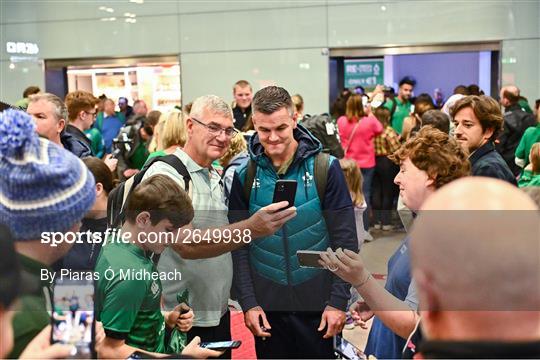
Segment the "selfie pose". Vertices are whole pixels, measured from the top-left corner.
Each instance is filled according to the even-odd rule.
[[[253,112],[252,119],[257,133],[252,137],[249,148],[251,160],[237,168],[232,185],[229,206],[229,219],[231,223],[245,219],[262,207],[278,200],[286,200],[297,208],[298,216],[288,222],[275,233],[252,243],[249,247],[233,252],[234,272],[233,284],[244,312],[246,325],[255,336],[257,358],[290,358],[294,357],[333,358],[332,337],[343,329],[350,286],[325,270],[301,268],[296,255],[297,250],[319,250],[342,247],[356,252],[358,248],[353,206],[344,176],[337,159],[321,154],[322,147],[319,141],[296,122],[296,116],[290,95],[284,88],[269,86],[256,93],[253,100]]]

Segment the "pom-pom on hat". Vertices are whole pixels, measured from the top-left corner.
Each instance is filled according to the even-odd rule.
[[[73,227],[92,206],[95,200],[95,184],[93,176],[80,159],[52,142],[38,136],[34,123],[29,115],[21,111],[9,109],[0,114],[0,222],[8,226],[16,240],[36,240],[41,238],[43,232],[65,232]]]

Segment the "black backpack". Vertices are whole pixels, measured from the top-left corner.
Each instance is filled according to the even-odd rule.
[[[337,128],[331,118],[326,114],[319,115],[315,115],[311,116],[307,115],[302,119],[301,125],[307,129],[310,133],[320,141],[323,147],[322,151],[340,159],[344,157],[344,152],[339,137]]]
[[[142,180],[147,170],[155,163],[160,161],[166,163],[174,168],[184,179],[184,190],[189,193],[189,183],[191,178],[187,169],[182,161],[175,155],[171,154],[171,155],[162,156],[153,158],[145,165],[143,169],[134,176],[121,183],[111,191],[108,197],[107,208],[107,224],[108,228],[113,228],[121,226],[125,219],[124,207],[127,199],[133,190]]]

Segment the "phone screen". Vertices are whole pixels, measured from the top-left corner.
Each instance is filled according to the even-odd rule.
[[[334,336],[334,350],[345,359],[350,359],[355,360],[366,359],[365,353],[352,344],[339,336]]]
[[[81,280],[63,279],[61,278],[56,280],[53,290],[53,299],[52,324],[51,342],[73,345],[76,351],[71,358],[96,358],[93,353],[95,324],[94,313],[94,285],[93,280]]]
[[[315,268],[325,268],[321,265],[317,262],[321,259],[320,254],[324,252],[318,251],[308,251],[300,250],[296,253],[298,258],[299,264],[302,267]]]
[[[211,342],[201,343],[200,346],[204,348],[217,350],[218,349],[233,349],[237,348],[241,345],[241,341],[222,341],[220,342]]]

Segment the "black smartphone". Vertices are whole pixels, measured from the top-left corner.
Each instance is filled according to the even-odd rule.
[[[341,358],[345,359],[362,360],[366,359],[366,357],[362,350],[359,349],[351,343],[346,340],[340,336],[336,335],[334,338],[334,350]]]
[[[95,350],[95,333],[94,300],[94,280],[87,279],[83,276],[79,277],[73,271],[69,278],[58,276],[53,287],[53,306],[51,320],[52,329],[51,334],[51,343],[59,343],[73,345],[75,350],[68,358],[87,359],[92,359],[97,357]]]
[[[320,260],[320,254],[325,252],[321,251],[299,250],[298,250],[296,254],[298,258],[299,264],[301,267],[316,268],[320,268],[320,269],[324,268],[323,266],[319,264],[318,260]]]
[[[297,187],[297,180],[290,180],[280,179],[276,181],[273,197],[273,204],[282,201],[288,201],[289,205],[283,209],[291,207],[294,205]]]
[[[235,349],[240,347],[242,342],[238,340],[236,341],[231,341],[209,342],[202,342],[199,347],[220,351],[230,349]]]

